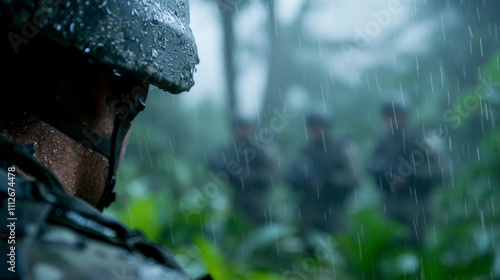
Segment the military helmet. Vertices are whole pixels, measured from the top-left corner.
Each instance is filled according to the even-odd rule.
[[[71,48],[112,68],[118,75],[125,74],[156,86],[173,94],[188,90],[194,85],[193,76],[198,59],[196,44],[189,23],[189,9],[187,0],[154,1],[150,0],[133,1],[127,0],[0,0],[0,18],[7,18],[20,30],[21,34],[10,33],[8,36],[15,51],[19,51],[18,46],[38,34],[63,46]]]
[[[399,116],[407,116],[408,112],[408,105],[409,107],[408,101],[404,101],[399,97],[395,97],[393,98],[389,98],[381,102],[380,109],[381,114],[384,116],[393,116],[395,113]]]
[[[327,126],[331,124],[332,119],[330,115],[326,113],[311,112],[305,117],[305,121],[308,127],[310,127]]]
[[[239,115],[232,117],[231,125],[235,127],[236,128],[243,126],[246,127],[250,127],[256,124],[255,123],[252,119]]]

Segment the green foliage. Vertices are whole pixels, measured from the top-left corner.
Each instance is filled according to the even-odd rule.
[[[218,279],[225,280],[229,280],[229,274],[233,274],[232,267],[226,266],[226,262],[219,249],[212,244],[212,243],[200,238],[195,240],[195,244],[198,248],[200,252],[200,256],[206,268],[213,278]]]
[[[260,271],[255,271],[249,266],[247,262],[241,260],[237,261],[233,260],[229,260],[224,257],[220,249],[213,244],[213,243],[201,238],[197,238],[194,245],[198,247],[200,259],[202,260],[207,270],[214,279],[228,280],[235,279],[246,279],[269,280],[276,280],[281,278],[271,273]]]
[[[397,223],[387,219],[382,216],[374,209],[367,208],[360,211],[349,216],[350,228],[347,233],[338,235],[337,240],[341,249],[345,252],[346,256],[352,267],[352,271],[358,276],[369,275],[374,271],[374,265],[378,265],[378,261],[387,262],[389,257],[395,258],[391,255],[393,252],[387,251],[387,248],[396,248],[398,238],[404,237],[406,228]]]
[[[129,206],[129,211],[122,213],[121,220],[125,222],[130,228],[138,228],[143,229],[143,233],[150,239],[154,240],[158,240],[160,236],[161,226],[160,212],[158,206],[158,202],[153,195],[145,198],[134,199]]]
[[[500,69],[499,65],[500,61],[500,52],[496,52],[498,53],[494,54],[486,65],[484,71],[487,76],[487,79],[493,82],[497,88],[500,84]]]

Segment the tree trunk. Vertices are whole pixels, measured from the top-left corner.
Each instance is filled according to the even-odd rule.
[[[261,112],[261,120],[268,123],[273,108],[278,107],[282,101],[280,91],[282,88],[282,64],[282,55],[280,50],[280,46],[278,38],[278,27],[275,14],[274,0],[268,0],[268,17],[269,19],[268,34],[270,46],[269,63],[269,70],[266,90],[264,94],[263,102]]]
[[[237,111],[236,88],[235,83],[236,73],[234,58],[234,41],[235,41],[233,20],[234,16],[234,8],[228,8],[226,5],[219,3],[219,8],[222,21],[223,29],[223,37],[224,53],[223,55],[224,59],[226,83],[226,87],[228,99],[228,104],[229,120],[232,120],[236,115]]]

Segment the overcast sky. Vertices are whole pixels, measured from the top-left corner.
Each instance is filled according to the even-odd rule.
[[[335,50],[327,50],[321,63],[338,79],[352,84],[363,78],[366,70],[376,66],[391,64],[395,67],[414,67],[399,58],[415,56],[425,52],[430,45],[420,43],[426,42],[441,29],[432,21],[413,22],[412,14],[415,9],[415,0],[403,0],[399,3],[395,0],[314,0],[309,14],[305,17],[304,26],[309,32],[309,36],[320,41],[351,41],[351,43]],[[215,1],[201,0],[191,0],[191,26],[195,36],[201,61],[195,74],[195,86],[190,92],[182,94],[179,99],[185,104],[194,106],[207,99],[219,106],[226,106],[222,53],[221,26]],[[244,115],[254,115],[258,110],[266,83],[267,69],[265,58],[252,56],[244,52],[238,52],[236,59],[238,64],[238,74],[237,87],[241,109]],[[239,10],[235,25],[238,42],[251,43],[259,47],[266,48],[266,35],[263,31],[266,26],[266,12],[262,1],[247,0],[250,4]],[[276,12],[280,25],[288,25],[298,14],[304,0],[277,0]],[[355,45],[356,40],[363,45]]]

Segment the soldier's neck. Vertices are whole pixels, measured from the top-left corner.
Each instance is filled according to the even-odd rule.
[[[42,120],[37,120],[19,130],[15,130],[10,132],[4,131],[3,134],[11,140],[21,144],[30,145],[35,145],[36,151],[34,154],[34,158],[54,173],[69,194],[80,197],[92,204],[96,206],[102,192],[101,188],[94,189],[102,182],[92,183],[97,178],[104,178],[104,170],[105,164],[89,164],[89,155],[99,157],[103,160],[107,161],[100,156],[93,153],[86,148],[77,143],[68,136],[53,127]]]

